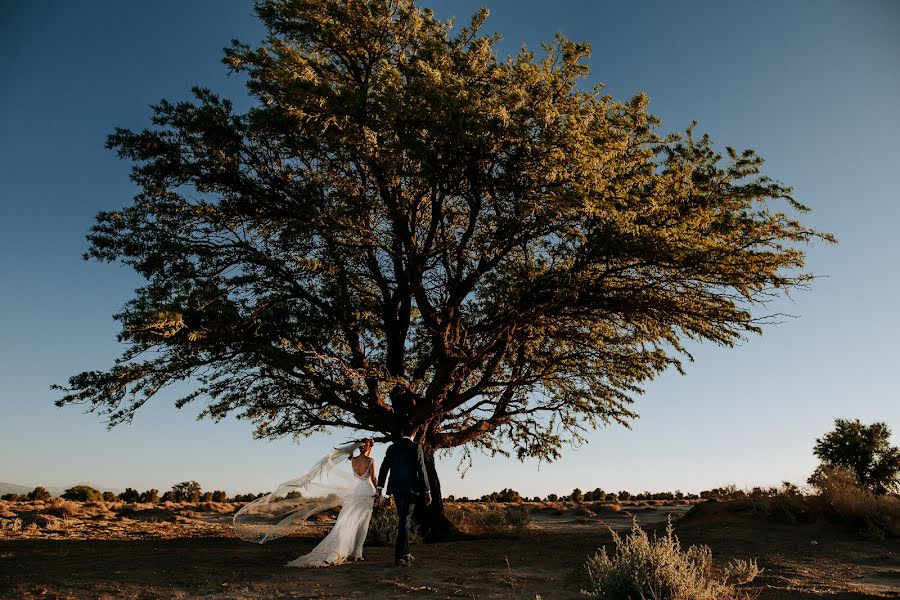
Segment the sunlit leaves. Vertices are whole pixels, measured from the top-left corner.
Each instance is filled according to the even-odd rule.
[[[762,332],[765,304],[774,294],[808,284],[801,245],[813,239],[832,240],[768,204],[780,200],[788,211],[805,212],[786,186],[761,175],[762,159],[751,150],[717,152],[707,135],[661,133],[644,93],[620,103],[597,88],[584,90],[589,47],[558,36],[538,56],[525,49],[508,58],[496,56],[497,36],[482,34],[486,11],[457,31],[407,0],[265,0],[256,7],[270,34],[258,49],[234,41],[224,59],[230,69],[245,76],[257,104],[244,114],[208,90],[194,89],[195,101],[157,104],[147,131],[115,130],[108,145],[134,164],[133,179],[143,189],[130,207],[99,215],[90,235],[89,257],[130,265],[148,281],[117,317],[129,349],[111,371],[73,376],[62,402],[85,402],[119,422],[167,383],[192,378],[200,387],[178,403],[207,399],[204,415],[217,419],[233,413],[256,422],[259,436],[304,435],[334,426],[391,434],[406,420],[415,423],[425,444],[437,448],[463,445],[543,459],[557,458],[564,443],[579,440],[588,428],[634,419],[630,404],[648,381],[669,367],[681,369],[685,338],[730,346],[747,334]]]

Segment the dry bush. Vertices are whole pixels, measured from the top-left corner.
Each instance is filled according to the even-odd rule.
[[[194,510],[201,512],[213,512],[222,514],[235,512],[235,507],[230,503],[221,502],[205,501],[197,504]]]
[[[735,585],[749,583],[753,581],[763,570],[758,567],[755,559],[746,560],[740,559],[732,559],[726,566],[723,572],[723,576],[726,583]]]
[[[509,506],[502,508],[476,508],[458,506],[454,507],[447,507],[445,511],[446,517],[462,532],[469,535],[521,534],[531,520],[529,507],[521,506]]]
[[[815,482],[820,494],[817,498],[826,514],[832,518],[856,526],[865,536],[881,539],[885,537],[900,535],[900,498],[894,495],[876,495],[860,486],[853,471],[845,468],[833,468],[828,470],[827,476]]]
[[[613,503],[599,502],[595,502],[590,504],[587,508],[595,513],[608,512],[620,512],[622,509],[621,505],[617,502]]]
[[[127,504],[118,513],[120,518],[150,522],[174,522],[178,519],[175,512],[167,508],[162,508],[154,506],[151,508],[136,508],[143,505],[131,504]]]
[[[746,594],[727,583],[727,575],[721,579],[714,576],[711,550],[705,546],[691,546],[686,551],[682,549],[669,520],[665,537],[651,539],[635,522],[630,533],[623,538],[613,531],[613,540],[616,547],[613,556],[607,554],[605,547],[585,564],[592,586],[588,596],[605,600],[726,600],[747,598]],[[740,572],[744,575],[751,573],[748,569]]]
[[[0,520],[0,531],[17,532],[21,531],[23,526],[23,521],[19,518],[4,518]]]
[[[13,504],[6,501],[0,501],[0,518],[14,518],[17,514],[12,510]]]
[[[53,515],[59,517],[76,517],[81,516],[84,512],[84,505],[78,502],[67,500],[60,498],[54,498],[41,509],[41,513]]]

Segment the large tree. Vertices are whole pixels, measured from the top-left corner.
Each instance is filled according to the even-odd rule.
[[[143,403],[172,381],[194,380],[197,389],[177,402],[206,401],[202,414],[218,420],[230,413],[255,422],[257,437],[304,436],[335,427],[391,438],[409,421],[426,450],[436,500],[425,520],[433,524],[442,513],[433,452],[458,447],[550,460],[592,426],[634,418],[629,406],[648,380],[687,357],[684,340],[708,340],[728,347],[748,333],[760,333],[769,315],[756,313],[769,299],[809,282],[801,246],[814,238],[833,239],[768,206],[777,199],[798,213],[808,210],[781,184],[761,175],[762,159],[752,151],[718,153],[707,136],[663,134],[642,93],[623,103],[583,85],[589,47],[558,36],[539,57],[526,50],[501,60],[494,51],[498,37],[480,34],[486,10],[457,31],[408,0],[262,0],[255,7],[269,34],[258,48],[234,41],[223,61],[245,78],[255,105],[244,113],[207,89],[194,89],[195,101],[156,104],[149,130],[115,130],[107,145],[134,164],[132,176],[140,191],[126,208],[97,215],[86,258],[128,264],[147,280],[117,316],[127,349],[110,369],[73,375],[57,404],[84,403],[116,424],[129,420]]]

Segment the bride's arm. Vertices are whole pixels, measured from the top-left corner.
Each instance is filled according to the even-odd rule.
[[[377,482],[375,474],[376,469],[375,464],[376,464],[374,459],[371,459],[371,462],[369,472],[369,478],[372,483],[373,487],[377,487]]]

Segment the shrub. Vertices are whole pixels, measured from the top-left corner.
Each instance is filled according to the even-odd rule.
[[[707,546],[691,546],[686,551],[682,549],[669,520],[664,537],[651,539],[635,522],[630,533],[623,538],[613,531],[613,540],[616,547],[614,556],[610,557],[604,547],[585,564],[592,586],[587,595],[605,600],[723,600],[742,597],[740,593],[724,579],[716,579],[713,575],[712,554]],[[740,572],[749,576],[750,569]]]
[[[16,501],[20,501],[24,499],[24,497],[18,494],[12,493],[8,493],[0,496],[0,500],[16,502]]]
[[[191,502],[195,503],[200,500],[201,492],[201,487],[199,483],[195,481],[187,481],[176,484],[172,487],[171,494],[171,500],[175,502]]]
[[[569,497],[572,501],[576,502],[580,502],[583,500],[584,496],[583,492],[579,488],[575,488]]]
[[[137,500],[142,503],[159,504],[161,501],[157,489],[153,488],[144,492],[142,492]]]
[[[103,497],[100,491],[90,486],[82,485],[78,485],[68,489],[60,496],[64,499],[85,502],[98,502],[103,500]]]
[[[109,491],[104,491],[102,494],[102,500],[105,502],[115,502],[117,499],[117,497],[113,492]]]
[[[55,498],[50,501],[49,506],[44,508],[41,512],[54,515],[60,517],[72,517],[80,515],[83,511],[83,507],[81,504],[61,498]]]
[[[118,498],[127,503],[132,503],[140,501],[141,495],[135,489],[128,487],[125,491],[119,494]]]
[[[374,508],[369,526],[365,545],[370,546],[389,546],[394,545],[396,541],[399,519],[396,510],[388,506],[380,504],[376,504]],[[413,525],[410,532],[410,542],[415,543],[421,542],[421,538],[415,525]]]
[[[900,535],[900,497],[888,495],[877,495],[860,485],[853,470],[845,467],[823,467],[816,478],[811,478],[819,493],[818,499],[829,516],[859,528],[860,532],[870,537],[880,538]]]
[[[755,559],[746,560],[740,559],[732,559],[724,569],[724,579],[727,584],[742,584],[751,582],[763,571],[758,566]]]
[[[41,486],[36,486],[32,491],[27,494],[27,499],[31,501],[45,501],[50,499],[51,495],[48,490]]]
[[[446,516],[461,532],[471,535],[519,534],[525,529],[531,519],[529,510],[525,507],[488,508],[476,506],[446,510]]]
[[[227,494],[223,491],[217,490],[212,492],[212,502],[227,502]]]
[[[493,502],[497,503],[516,502],[524,501],[519,492],[512,489],[506,488],[498,492],[494,492],[488,495],[481,496],[481,502]]]

